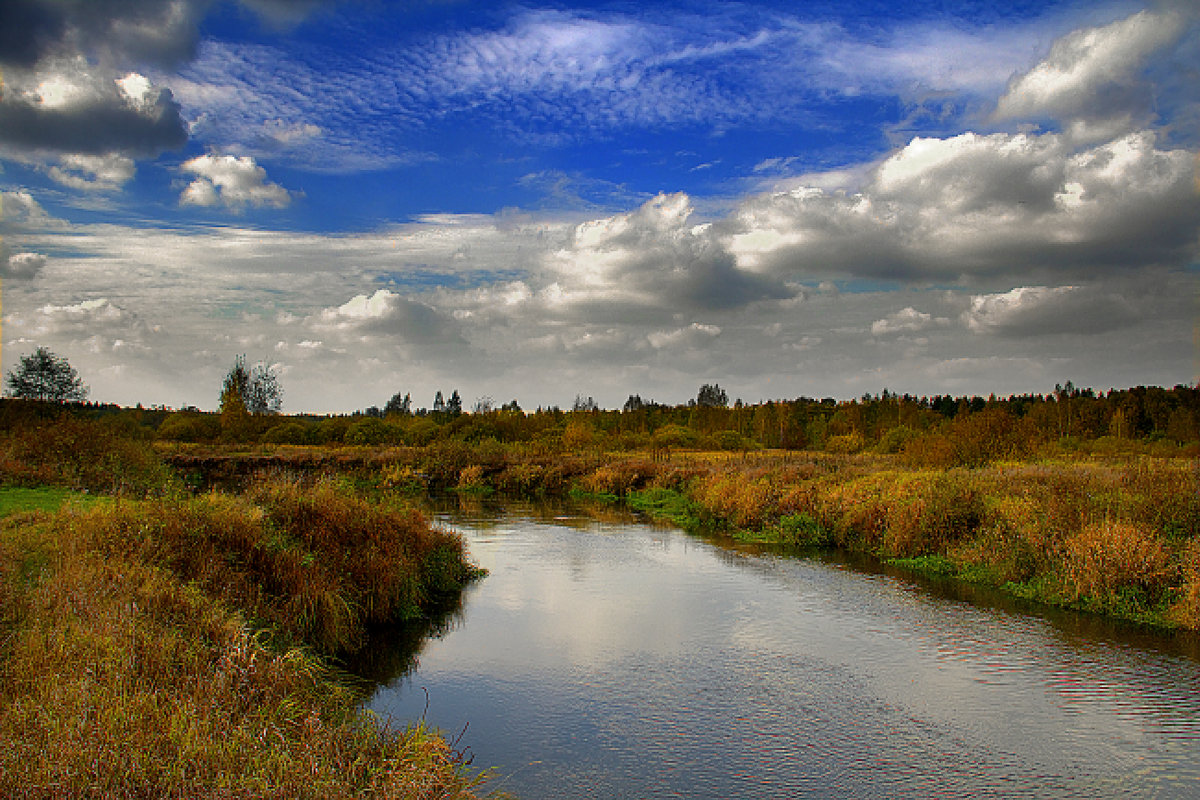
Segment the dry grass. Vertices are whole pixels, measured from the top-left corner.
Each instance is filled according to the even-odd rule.
[[[13,515],[0,522],[0,742],[0,796],[8,798],[470,798],[480,780],[442,738],[422,728],[391,730],[356,710],[351,694],[336,684],[310,648],[343,645],[363,616],[399,610],[409,601],[384,578],[400,560],[415,565],[443,545],[437,533],[400,512],[366,509],[351,497],[332,508],[330,491],[318,486],[310,498],[288,486],[260,487],[256,502],[213,495],[182,503],[124,502],[46,514]],[[401,531],[421,534],[401,547],[389,538]],[[336,553],[357,547],[358,558]],[[366,564],[345,575],[356,561]]]
[[[1063,603],[1156,624],[1200,628],[1200,476],[1190,460],[1138,458],[1100,461],[1006,462],[984,467],[939,469],[899,466],[894,458],[861,456],[733,459],[689,457],[690,473],[669,485],[695,506],[695,512],[749,539],[828,543],[889,558],[941,557],[940,565],[1048,602]],[[666,487],[668,470],[655,483]]]

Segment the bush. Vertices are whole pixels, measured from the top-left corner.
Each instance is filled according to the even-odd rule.
[[[64,416],[50,423],[18,429],[0,442],[0,477],[6,482],[22,485],[52,484],[110,494],[140,496],[171,491],[176,487],[175,477],[148,444],[117,435],[108,425]]]
[[[307,430],[304,425],[294,422],[289,422],[276,425],[268,429],[261,438],[262,443],[277,444],[289,444],[296,445],[303,444],[308,440]]]
[[[202,414],[198,412],[175,412],[166,418],[159,427],[156,434],[158,439],[195,443],[216,441],[221,433],[219,417],[209,414]]]
[[[1076,600],[1090,599],[1106,607],[1114,607],[1129,601],[1128,588],[1141,590],[1150,595],[1156,595],[1166,584],[1171,572],[1168,554],[1162,543],[1150,532],[1136,525],[1123,522],[1107,521],[1086,527],[1081,533],[1065,541],[1065,577],[1068,589]]]

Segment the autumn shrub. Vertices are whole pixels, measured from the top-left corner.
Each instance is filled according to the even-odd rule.
[[[872,552],[880,552],[886,539],[887,517],[888,506],[894,475],[879,473],[842,482],[828,481],[815,501],[814,516],[823,528],[829,531],[835,543],[841,546]]]
[[[699,436],[693,429],[677,424],[668,424],[657,429],[654,433],[652,438],[655,447],[662,448],[684,448],[695,447],[699,440]]]
[[[478,464],[474,464],[462,469],[459,474],[459,478],[456,487],[459,491],[469,491],[474,492],[487,491],[491,489],[484,472],[483,466]]]
[[[186,412],[182,411],[173,413],[164,420],[157,430],[156,435],[158,439],[195,443],[216,441],[220,435],[220,425],[219,418],[212,414],[203,414],[199,412]]]
[[[654,478],[658,470],[655,464],[641,460],[622,460],[603,465],[581,478],[580,487],[587,493],[623,496],[629,492],[643,488]]]
[[[99,423],[63,415],[55,420],[14,430],[0,441],[0,481],[19,485],[51,484],[105,493],[137,496],[170,491],[177,485],[174,476],[148,443],[128,438]]]
[[[949,547],[974,535],[980,525],[981,511],[979,493],[968,475],[960,471],[938,473],[896,474],[892,476],[885,512],[886,518],[882,549],[889,555],[907,557],[945,552]]]
[[[1172,538],[1191,539],[1200,536],[1200,462],[1143,458],[1134,462],[1133,466],[1122,473],[1120,485],[1129,499],[1129,513],[1132,518],[1155,529]]]
[[[890,428],[881,437],[876,446],[876,451],[882,454],[897,454],[903,451],[907,444],[920,436],[919,432],[907,426],[902,425]]]
[[[865,439],[861,433],[856,431],[843,434],[829,436],[825,442],[825,452],[844,454],[851,454],[861,452],[866,445]]]
[[[539,493],[544,493],[549,488],[545,484],[545,468],[540,464],[529,462],[519,462],[506,465],[493,479],[497,490],[503,493],[515,496],[527,496]]]
[[[387,489],[407,494],[415,494],[425,492],[428,482],[428,477],[414,468],[411,464],[396,463],[387,464],[380,468],[378,475],[377,484],[380,488]]]
[[[1057,562],[1055,556],[1060,546],[1050,540],[1045,522],[1045,510],[1029,496],[1002,494],[985,498],[984,524],[970,551],[972,561],[992,570],[1001,582],[1026,582],[1038,574],[1052,570]]]
[[[271,444],[304,444],[308,439],[308,434],[305,426],[295,422],[287,422],[270,427],[261,437],[260,442]]]
[[[367,502],[334,481],[323,480],[309,486],[289,481],[259,482],[242,497],[214,494],[176,501],[162,500],[111,504],[62,518],[56,524],[67,526],[64,535],[87,539],[99,552],[160,567],[243,609],[284,637],[328,652],[356,647],[368,624],[404,619],[419,614],[422,607],[437,598],[421,579],[427,562],[456,554],[461,585],[475,574],[465,559],[463,543],[457,535],[432,529],[417,512]]]
[[[912,438],[905,442],[899,451],[903,462],[911,466],[921,468],[950,468],[958,464],[956,450],[949,437],[937,432],[928,432]]]
[[[1133,589],[1154,597],[1165,587],[1172,576],[1172,564],[1167,550],[1154,533],[1138,525],[1120,521],[1107,521],[1089,526],[1065,542],[1064,577],[1067,590],[1075,600],[1085,599],[1110,607],[1129,601],[1128,590]]]
[[[1168,620],[1182,627],[1194,630],[1200,628],[1200,539],[1193,539],[1185,547],[1179,560],[1181,577],[1181,584],[1178,596],[1168,612]]]

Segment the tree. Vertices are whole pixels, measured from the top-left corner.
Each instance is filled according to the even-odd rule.
[[[716,384],[705,384],[700,387],[696,401],[696,405],[708,407],[727,407],[729,402],[727,393]]]
[[[75,369],[71,367],[66,358],[58,356],[44,347],[40,347],[32,354],[21,358],[18,366],[7,374],[6,389],[11,397],[59,402],[84,400],[89,392]]]
[[[408,416],[411,412],[411,408],[412,402],[410,394],[397,392],[392,397],[386,404],[383,410],[385,415],[398,414]]]
[[[220,400],[220,409],[223,414],[227,411],[236,411],[239,405],[246,413],[257,415],[279,413],[282,407],[283,390],[273,368],[261,363],[251,368],[247,367],[244,355],[239,355],[224,379]]]

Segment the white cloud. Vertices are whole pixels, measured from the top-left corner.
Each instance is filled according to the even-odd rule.
[[[39,227],[60,224],[62,222],[51,217],[27,190],[0,191],[0,221],[7,226]]]
[[[928,313],[918,311],[910,306],[873,322],[871,326],[871,333],[876,336],[917,333],[949,325],[950,319],[942,317],[934,317]]]
[[[27,280],[37,276],[45,266],[48,260],[46,256],[31,252],[23,252],[7,255],[1,242],[0,244],[0,276],[22,280]]]
[[[687,194],[661,194],[634,211],[576,225],[570,243],[550,256],[546,265],[554,277],[553,298],[556,304],[575,305],[598,302],[660,308],[685,308],[706,309],[738,307],[757,300],[788,297],[791,293],[777,282],[737,268],[732,255],[712,236],[710,226],[690,223],[693,210]]]
[[[55,181],[71,188],[87,191],[117,191],[136,175],[136,166],[133,159],[117,153],[104,155],[96,156],[76,154],[67,154],[60,157],[58,165],[49,168],[48,173]]]
[[[1132,303],[1117,293],[1075,286],[1056,287],[1019,287],[1004,293],[972,296],[969,309],[962,314],[964,324],[975,333],[1019,337],[1039,337],[1056,334],[1092,334],[1122,328],[1141,316]]]
[[[656,350],[681,346],[697,347],[703,346],[706,342],[721,335],[722,329],[718,326],[699,323],[693,323],[687,327],[669,331],[658,331],[648,334],[647,339]]]
[[[5,91],[0,101],[0,144],[19,158],[36,161],[49,155],[64,153],[98,155],[117,153],[128,156],[154,155],[184,145],[189,135],[171,91],[134,72],[116,78],[81,55],[50,58],[33,70],[5,71]]]
[[[1144,11],[1105,26],[1076,30],[1055,42],[1048,56],[1031,70],[1013,79],[996,105],[996,119],[1037,119],[1045,117],[1071,121],[1070,129],[1079,141],[1093,141],[1118,135],[1143,122],[1150,112],[1151,89],[1139,73],[1148,57],[1178,39],[1183,33],[1185,19],[1181,13]]]
[[[221,205],[236,211],[248,207],[265,207],[284,208],[291,204],[291,194],[280,185],[268,182],[265,169],[257,165],[252,157],[219,156],[210,154],[191,159],[182,165],[182,169],[199,176],[181,193],[180,204],[210,207]]]
[[[388,289],[379,289],[370,295],[359,294],[339,306],[322,310],[310,323],[311,329],[357,337],[393,339],[397,344],[444,345],[458,346],[463,343],[457,324],[443,312],[425,303],[410,299]]]
[[[1128,270],[1147,265],[1184,265],[1198,254],[1195,231],[1200,222],[1200,195],[1195,190],[1197,166],[1193,152],[1158,149],[1154,133],[1142,132],[1078,151],[1057,134],[963,134],[945,139],[917,138],[884,160],[858,194],[810,188],[752,196],[715,227],[740,267],[768,275],[809,277],[834,275],[916,281],[1004,276],[1094,275],[1098,271]]]

